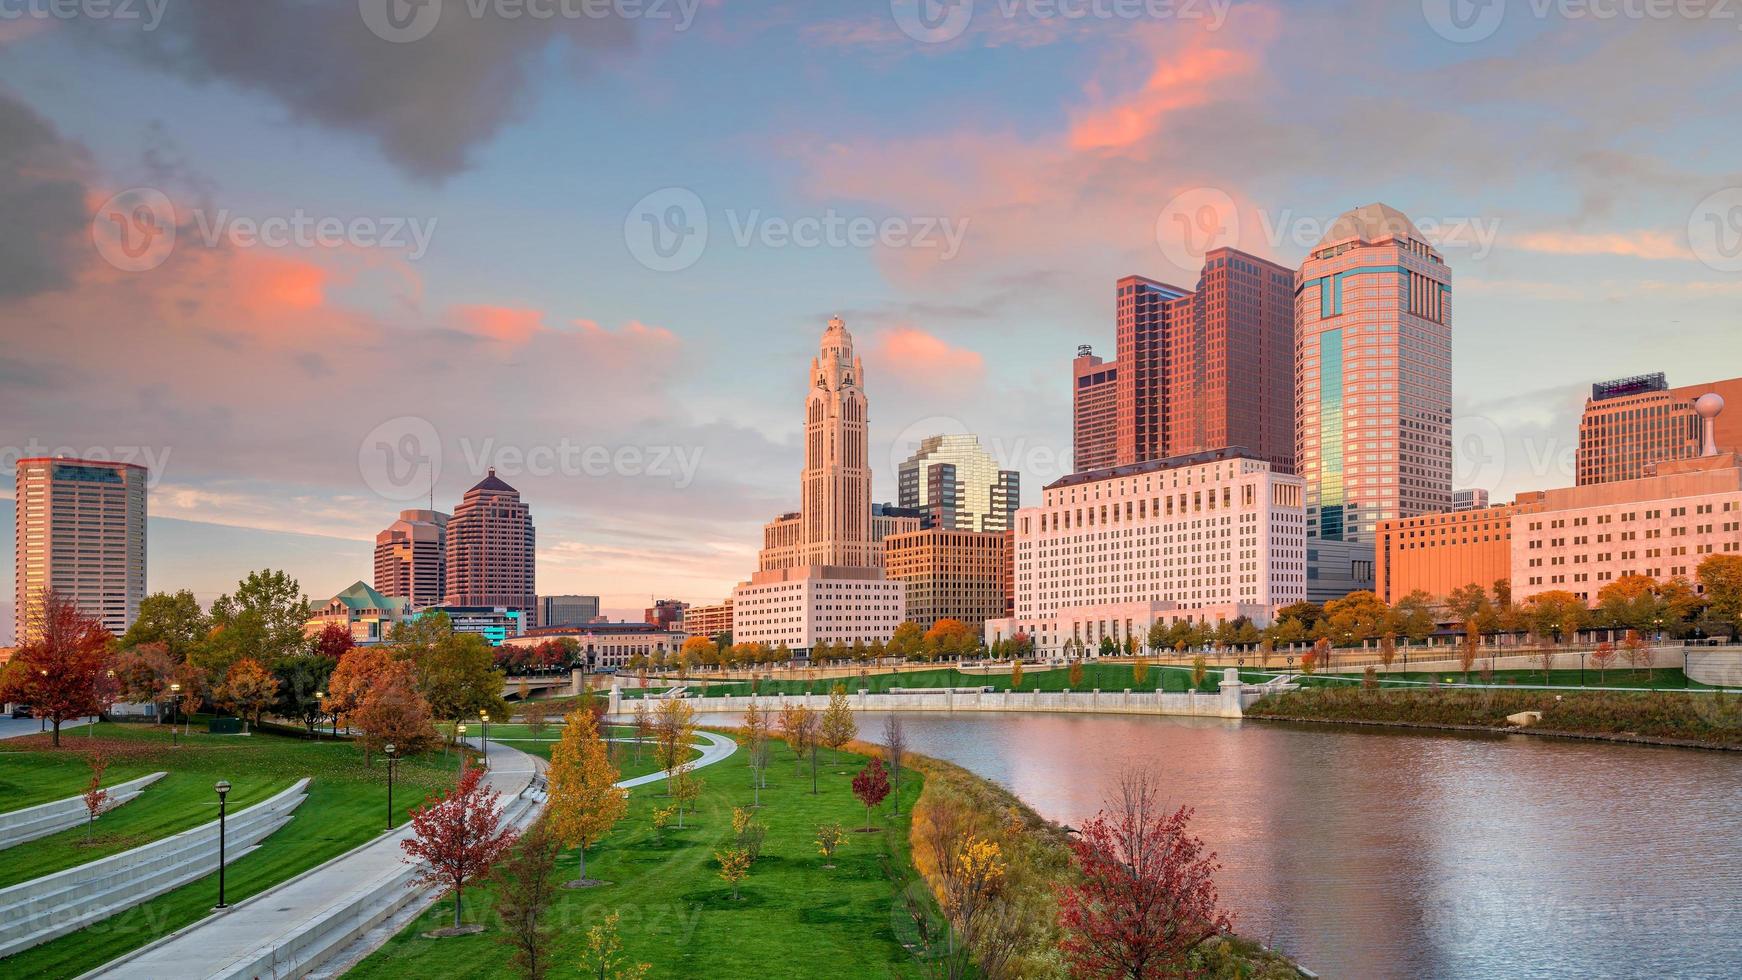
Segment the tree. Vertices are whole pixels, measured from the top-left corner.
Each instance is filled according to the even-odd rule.
[[[735,845],[747,853],[752,863],[760,857],[761,849],[767,833],[767,826],[755,820],[753,811],[734,806],[732,821]]]
[[[1395,632],[1399,630],[1414,643],[1421,643],[1433,635],[1437,627],[1434,614],[1432,597],[1424,590],[1415,590],[1398,600],[1393,610],[1396,628],[1386,630],[1385,635],[1391,636],[1395,644]]]
[[[846,839],[846,833],[839,823],[831,822],[818,825],[815,839],[821,854],[825,858],[824,869],[830,869],[834,867],[832,860],[834,854]]]
[[[553,748],[547,773],[548,795],[545,818],[550,824],[550,832],[564,847],[578,849],[580,877],[567,885],[572,888],[588,887],[597,883],[586,876],[586,850],[600,840],[627,812],[627,792],[615,785],[621,775],[608,759],[607,746],[600,736],[591,712],[575,711],[568,715],[561,737]]]
[[[684,815],[687,810],[695,810],[695,803],[702,791],[703,780],[693,772],[690,766],[686,763],[677,768],[668,778],[669,794],[677,803],[678,828],[682,829],[684,825]]]
[[[1100,640],[1097,650],[1100,657],[1109,658],[1115,655],[1118,651],[1113,639],[1107,635],[1103,635]]]
[[[366,766],[372,764],[372,755],[392,743],[400,756],[420,753],[436,745],[440,738],[435,729],[427,703],[416,689],[407,664],[384,676],[364,696],[362,703],[348,715],[348,724],[360,731]]]
[[[281,659],[272,666],[272,673],[278,684],[277,696],[271,709],[279,717],[300,719],[311,733],[324,713],[321,700],[317,695],[325,690],[337,665],[337,659],[317,654],[294,654]]]
[[[214,692],[214,698],[220,705],[250,721],[257,727],[262,713],[275,702],[280,682],[255,659],[245,657],[234,661],[227,673],[224,680]]]
[[[857,736],[857,728],[844,686],[836,683],[831,691],[828,704],[822,716],[820,728],[820,741],[837,753],[850,741]]]
[[[1550,590],[1534,595],[1528,600],[1525,611],[1530,629],[1539,637],[1553,637],[1558,641],[1564,635],[1574,634],[1582,628],[1588,614],[1585,602],[1573,593],[1563,590]]]
[[[881,759],[874,756],[852,781],[852,788],[854,793],[865,807],[867,814],[866,832],[872,831],[872,809],[883,801],[889,794],[891,789],[887,772],[884,768]]]
[[[87,786],[81,797],[88,814],[86,833],[86,840],[89,841],[95,821],[107,807],[109,800],[109,793],[101,787],[102,778],[109,764],[106,754],[100,751],[89,753],[87,760],[91,773]]]
[[[633,724],[635,735],[635,750],[637,762],[639,761],[643,742],[654,735],[654,727],[648,707],[648,699],[644,696],[637,699],[633,713]]]
[[[655,724],[655,757],[661,769],[669,775],[687,762],[695,731],[694,710],[684,699],[668,697],[661,702]]]
[[[192,716],[201,706],[210,689],[209,675],[203,669],[189,661],[180,665],[177,669],[172,683],[180,686],[179,702],[178,707],[185,719]]]
[[[527,728],[530,735],[535,738],[541,738],[548,727],[548,717],[549,707],[546,702],[539,700],[528,701],[522,711],[522,721]]]
[[[753,694],[744,715],[744,741],[747,748],[753,788],[753,807],[759,807],[759,792],[764,783],[767,760],[767,743],[769,735],[769,722],[766,715],[758,705]]]
[[[1010,682],[1012,690],[1020,690],[1023,682],[1024,674],[1023,664],[1022,660],[1013,658],[1011,662]]]
[[[315,656],[327,658],[336,662],[347,652],[356,646],[354,637],[350,629],[338,623],[329,623],[310,640],[309,653]]]
[[[1493,607],[1484,588],[1480,584],[1471,583],[1453,590],[1448,594],[1445,605],[1448,613],[1454,620],[1467,629],[1472,622],[1479,622],[1492,613]]]
[[[895,812],[899,813],[899,798],[900,780],[906,753],[905,732],[898,712],[891,712],[885,716],[883,736],[886,757],[888,761],[892,790],[895,794],[892,805]]]
[[[1606,683],[1606,671],[1614,664],[1617,654],[1616,646],[1610,641],[1603,641],[1596,646],[1590,655],[1591,663],[1600,671],[1600,684]]]
[[[450,632],[411,657],[416,667],[418,687],[436,717],[458,721],[486,714],[505,719],[511,713],[503,696],[507,676],[495,667],[492,649],[484,638],[478,634]]]
[[[1132,670],[1134,688],[1138,689],[1142,689],[1146,679],[1149,667],[1149,664],[1146,658],[1139,657],[1133,661]]]
[[[1362,590],[1350,593],[1344,597],[1327,602],[1324,607],[1324,616],[1321,625],[1325,636],[1349,645],[1379,636],[1391,628],[1393,618],[1391,609],[1374,592]]]
[[[950,618],[941,618],[924,634],[924,648],[932,658],[961,658],[971,653],[977,645],[977,639],[972,630],[962,621]]]
[[[1555,658],[1555,649],[1551,647],[1544,647],[1535,652],[1543,674],[1543,684],[1548,685],[1550,678],[1550,674]]]
[[[587,937],[587,948],[581,959],[581,965],[584,971],[598,980],[643,980],[651,966],[646,963],[635,964],[626,961],[621,952],[621,943],[618,933],[620,913],[613,911],[606,916],[602,923],[591,928]]]
[[[796,704],[783,706],[780,718],[782,736],[795,755],[795,761],[801,764],[806,753],[816,735],[817,721],[815,713],[808,707]]]
[[[1653,652],[1651,646],[1637,630],[1629,630],[1624,637],[1622,644],[1623,654],[1629,666],[1636,672],[1641,669],[1647,670],[1649,684],[1653,674]]]
[[[1207,663],[1205,657],[1200,654],[1193,657],[1191,678],[1194,689],[1201,688],[1204,683],[1207,673]]]
[[[141,599],[138,615],[119,642],[123,648],[134,649],[148,645],[159,645],[175,662],[184,661],[195,646],[205,639],[210,629],[210,623],[193,593],[187,589],[172,593],[154,593]]]
[[[418,867],[415,882],[420,885],[438,885],[455,894],[454,929],[460,929],[464,888],[489,872],[517,838],[512,829],[501,825],[500,793],[482,784],[483,772],[464,757],[456,786],[437,796],[431,796],[411,814],[412,835],[400,843],[402,848]]]
[[[1149,626],[1145,639],[1147,648],[1153,653],[1158,653],[1163,649],[1169,646],[1168,629],[1162,622],[1156,621]]]
[[[1083,670],[1082,663],[1080,658],[1073,658],[1070,662],[1068,673],[1068,684],[1072,690],[1077,690],[1081,688],[1083,677]]]
[[[101,714],[114,702],[118,689],[113,673],[112,636],[95,617],[84,614],[70,597],[44,590],[29,611],[26,635],[32,637],[0,670],[0,699],[29,705],[33,717],[48,720],[52,727],[51,745],[59,749],[61,728],[65,721]]]
[[[151,642],[141,644],[130,650],[124,650],[116,656],[114,667],[118,698],[134,702],[150,704],[159,709],[164,701],[170,697],[176,665],[162,643]],[[154,723],[161,723],[160,710],[153,710]]]
[[[561,844],[550,832],[546,820],[538,820],[496,868],[493,875],[496,886],[496,911],[504,927],[499,941],[513,949],[513,962],[527,980],[541,980],[551,972],[550,954],[555,933],[546,918],[546,913],[555,897],[558,886],[556,866]]]
[[[215,677],[224,676],[235,661],[247,655],[263,662],[274,662],[284,656],[306,650],[307,642],[305,631],[310,615],[308,603],[297,582],[283,572],[267,569],[250,574],[239,583],[235,593],[220,596],[212,605],[209,619],[210,630],[188,657]]]
[[[714,856],[719,865],[717,875],[732,887],[732,900],[739,900],[739,887],[742,881],[748,877],[751,863],[748,853],[743,849],[734,847],[715,852]]]
[[[1733,639],[1742,631],[1742,555],[1728,555],[1714,554],[1706,557],[1696,569],[1697,579],[1704,589],[1712,618],[1723,624]]]
[[[674,804],[663,808],[653,808],[650,812],[650,822],[654,832],[656,845],[662,845],[664,829],[669,825],[672,818],[678,814],[678,805]]]
[[[1145,775],[1135,774],[1122,778],[1119,798],[1086,823],[1069,843],[1082,880],[1061,890],[1059,920],[1065,935],[1061,945],[1075,975],[1139,979],[1187,974],[1190,954],[1205,941],[1232,928],[1232,920],[1219,905],[1214,876],[1219,867],[1214,852],[1206,854],[1202,840],[1188,833],[1191,809],[1183,807],[1169,814],[1161,807],[1157,788]]]
[[[953,930],[952,939],[961,938],[961,948],[953,951],[944,964],[949,978],[966,977],[968,953],[979,946],[997,919],[998,899],[1005,883],[1007,866],[1000,845],[995,840],[964,832],[960,822],[931,823],[934,836],[929,842],[936,857],[938,874],[934,886],[940,908]]]

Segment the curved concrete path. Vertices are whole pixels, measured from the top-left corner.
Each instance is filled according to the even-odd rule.
[[[415,871],[404,859],[400,842],[411,834],[409,823],[286,882],[92,972],[85,977],[156,979],[167,977],[242,980],[304,977],[319,969],[319,975],[335,975],[384,943],[402,924],[440,897],[440,890],[407,887]],[[486,782],[505,797],[504,816],[519,827],[530,823],[543,803],[543,760],[493,740]],[[713,764],[735,753],[737,742],[710,732],[697,732],[709,742],[691,768]],[[628,788],[664,779],[663,772],[621,781],[617,785]]]
[[[90,817],[82,794],[23,809],[0,813],[0,850],[86,824]],[[146,787],[165,776],[166,772],[160,771],[106,787],[107,797],[98,818],[138,797]]]

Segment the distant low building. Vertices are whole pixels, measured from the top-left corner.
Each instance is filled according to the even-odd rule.
[[[412,602],[408,598],[386,596],[363,582],[359,581],[315,608],[306,628],[308,635],[319,633],[330,625],[340,625],[350,630],[354,643],[360,646],[371,645],[385,641],[393,626],[414,617]]]
[[[1490,495],[1488,490],[1477,488],[1455,490],[1453,494],[1453,511],[1458,512],[1478,510],[1489,506]]]
[[[679,629],[667,629],[646,623],[592,623],[587,625],[536,628],[523,635],[507,638],[502,645],[518,647],[535,647],[548,642],[573,639],[592,670],[627,668],[630,659],[638,654],[648,658],[656,654],[671,654],[680,650],[687,635]]]
[[[705,637],[710,639],[733,632],[733,600],[729,597],[717,604],[691,606],[686,612],[682,625],[685,633],[691,636]]]
[[[524,613],[520,610],[503,606],[443,605],[429,607],[421,612],[426,615],[440,612],[449,615],[454,633],[474,633],[482,636],[493,646],[499,646],[507,640],[527,632]]]
[[[820,642],[841,643],[888,641],[905,614],[904,583],[885,579],[881,569],[832,566],[801,566],[756,573],[750,582],[740,583],[733,591],[733,640],[738,643],[759,642],[774,648],[783,644],[793,651],[808,651]]]
[[[644,622],[665,629],[680,630],[689,604],[675,599],[662,599],[656,601],[654,605],[644,610]]]
[[[538,599],[536,626],[542,627],[583,624],[597,621],[601,615],[601,601],[598,595],[540,595]]]

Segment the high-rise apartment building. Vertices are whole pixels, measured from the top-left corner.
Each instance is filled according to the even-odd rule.
[[[1074,640],[1092,654],[1104,636],[1119,644],[1132,637],[1141,644],[1151,624],[1186,620],[1213,625],[1245,618],[1265,626],[1277,608],[1306,598],[1305,516],[1302,480],[1243,450],[1230,449],[1070,475],[1044,488],[1042,505],[1019,509],[1014,537],[1014,613],[985,623],[987,643],[1025,633],[1043,654],[1062,655]]]
[[[398,520],[377,535],[374,554],[374,591],[385,596],[405,599],[416,609],[443,602],[446,585],[446,538],[449,515],[431,510],[404,510]]]
[[[1106,365],[1083,348],[1074,364],[1078,472],[1238,446],[1270,460],[1280,470],[1291,473],[1295,468],[1294,339],[1293,271],[1230,247],[1209,252],[1193,291],[1133,274],[1116,283],[1116,359]],[[1106,452],[1108,425],[1111,430],[1111,453]],[[1109,385],[1113,392],[1110,406],[1104,392]]]
[[[486,478],[467,491],[447,524],[445,605],[467,607],[501,607],[517,614],[522,629],[531,620],[537,605],[535,566],[535,531],[528,506],[522,501],[517,490],[500,480],[492,467]]]
[[[19,459],[15,465],[15,642],[22,646],[36,639],[30,624],[43,593],[50,591],[70,600],[118,637],[136,620],[146,584],[146,468],[133,464],[81,459],[37,457]]]
[[[538,597],[537,627],[552,627],[593,623],[601,617],[601,604],[599,595],[542,595]]]
[[[698,636],[711,639],[733,633],[733,601],[729,597],[720,603],[691,606],[686,612],[682,622],[683,631],[690,636]]]
[[[1091,346],[1079,346],[1073,365],[1073,470],[1077,472],[1113,466],[1117,453],[1118,413],[1118,369],[1116,364],[1106,362],[1093,354]]]
[[[1742,405],[1742,378],[1670,389],[1662,372],[1594,384],[1580,420],[1576,483],[1582,485],[1634,479],[1651,474],[1653,467],[1662,461],[1692,458],[1702,453],[1703,428],[1694,404],[1703,394],[1716,393],[1729,402]],[[1742,449],[1742,411],[1727,419],[1719,417],[1714,435],[1719,449]]]
[[[1295,285],[1297,468],[1305,480],[1309,560],[1308,598],[1319,601],[1372,585],[1373,542],[1380,522],[1452,509],[1451,392],[1451,270],[1405,215],[1383,204],[1369,204],[1341,215],[1303,263]]]
[[[960,620],[979,634],[984,621],[1007,616],[1011,553],[1010,535],[1003,532],[952,530],[933,527],[887,537],[884,542],[886,576],[905,584],[906,601],[905,619],[928,629],[940,619]]]
[[[994,458],[982,450],[976,437],[970,434],[950,434],[925,437],[912,455],[898,466],[900,507],[924,511],[929,526],[951,530],[1008,531],[1019,502],[1020,477],[1016,471],[999,469]]]

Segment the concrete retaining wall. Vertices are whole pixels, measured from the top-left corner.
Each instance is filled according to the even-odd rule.
[[[217,869],[219,821],[215,820],[150,844],[0,890],[0,957],[5,957],[99,921],[208,874]],[[304,801],[309,780],[305,778],[273,797],[227,818],[226,864],[234,862],[291,819],[292,813]]]
[[[45,804],[0,814],[0,850],[83,825],[90,819],[83,797],[76,796]],[[105,813],[136,798],[146,787],[165,776],[166,772],[157,772],[108,787],[108,798],[103,809]]]
[[[1742,651],[1733,649],[1691,650],[1687,653],[1687,675],[1697,683],[1726,687],[1742,687]]]
[[[1229,668],[1216,694],[1118,691],[990,692],[958,689],[912,690],[902,693],[850,693],[848,703],[856,711],[922,711],[1073,712],[1238,718],[1262,693],[1236,680],[1237,672]],[[794,695],[686,697],[699,713],[740,713],[748,709],[753,699],[759,707],[775,711],[796,703],[819,711],[827,706],[827,695],[807,693]],[[615,715],[625,711],[618,687],[612,687],[609,711]]]

